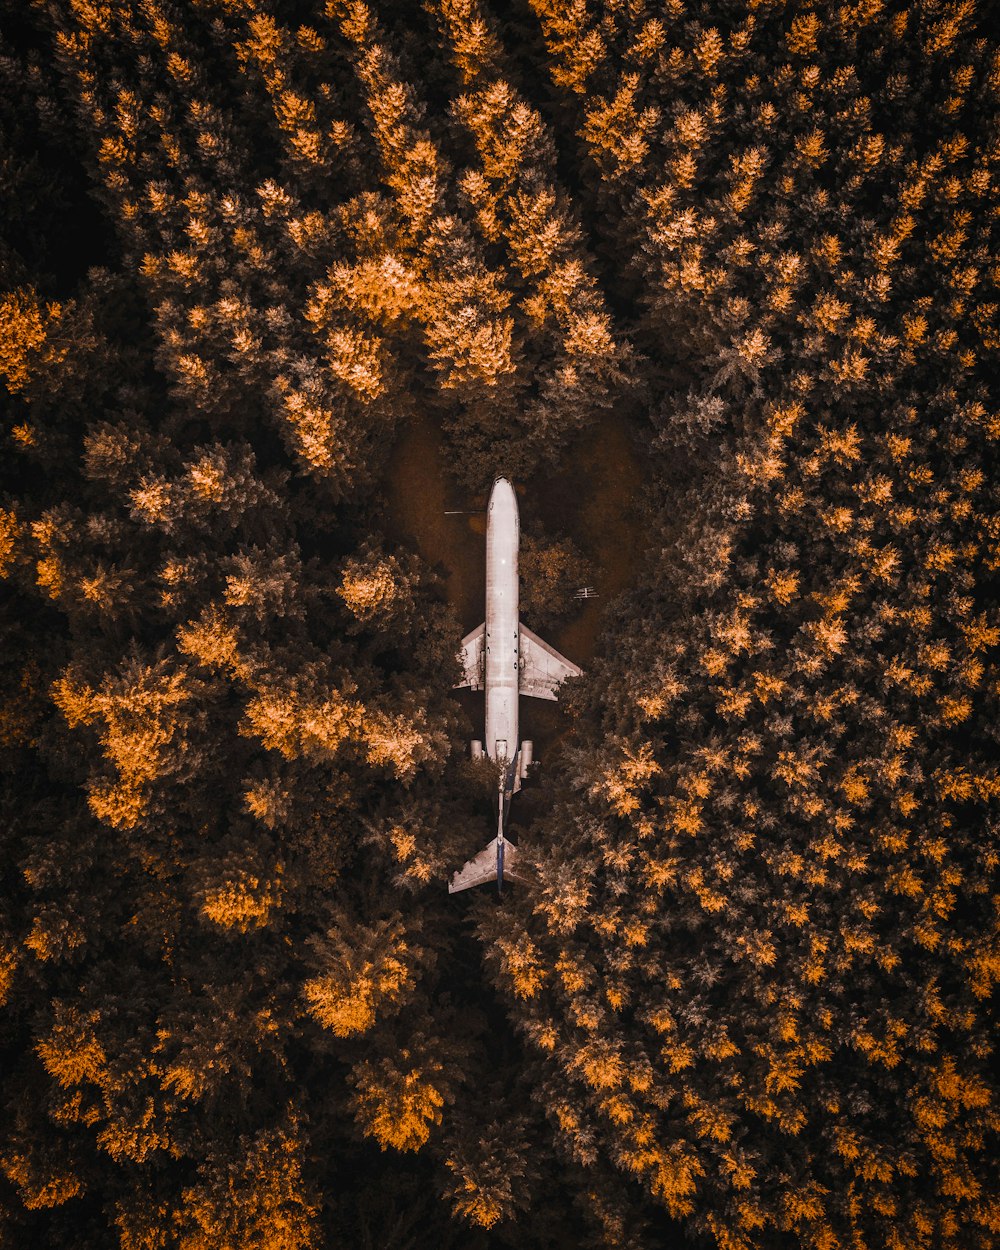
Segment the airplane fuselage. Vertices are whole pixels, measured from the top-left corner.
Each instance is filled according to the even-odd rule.
[[[520,673],[518,552],[519,544],[519,516],[515,493],[509,481],[500,477],[493,485],[488,507],[486,554],[486,601],[484,653],[485,713],[485,752],[494,762],[513,761],[519,746],[518,702]]]
[[[485,743],[473,740],[472,752],[474,759],[485,753],[497,766],[497,831],[490,843],[450,878],[448,889],[453,893],[495,880],[500,891],[506,877],[523,880],[517,867],[519,853],[515,845],[506,841],[504,827],[510,801],[531,765],[533,743],[519,743],[519,694],[555,700],[560,683],[568,677],[579,676],[582,670],[519,622],[518,548],[519,544],[519,521],[517,501],[511,482],[499,477],[493,484],[488,506],[487,529],[485,622],[462,638],[460,657],[464,676],[458,686],[485,691]]]

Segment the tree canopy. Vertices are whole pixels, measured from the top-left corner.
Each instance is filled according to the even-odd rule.
[[[31,0],[0,0],[0,874],[0,1246],[66,1250],[330,1250],[334,1247],[701,1247],[718,1250],[989,1250],[1000,1238],[996,1009],[1000,971],[1000,579],[1000,173],[1000,44],[989,4],[966,0],[792,6],[777,0],[423,0]],[[560,695],[565,721],[524,796],[518,855],[531,880],[503,897],[449,898],[446,879],[489,836],[491,780],[465,749],[478,730],[451,692],[464,627],[436,569],[384,524],[392,447],[413,420],[434,424],[455,494],[477,500],[501,473],[541,494],[608,414],[626,427],[643,476],[643,544],[633,585],[603,606],[598,649]],[[584,535],[538,528],[523,537],[524,622],[547,629],[580,583],[603,578]]]

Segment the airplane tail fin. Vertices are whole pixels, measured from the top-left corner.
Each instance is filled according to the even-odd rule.
[[[449,885],[449,893],[453,893],[496,880],[502,885],[502,881],[507,879],[522,880],[517,868],[517,847],[505,839],[501,842],[495,837],[489,844],[452,876]]]

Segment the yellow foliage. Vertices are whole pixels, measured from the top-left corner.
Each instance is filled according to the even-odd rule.
[[[624,1082],[626,1070],[622,1056],[616,1046],[608,1040],[596,1039],[582,1047],[572,1059],[571,1066],[581,1072],[588,1084],[594,1089],[600,1090],[621,1088]]]
[[[201,908],[202,915],[221,928],[237,930],[244,933],[268,924],[273,909],[280,903],[280,891],[277,882],[262,882],[256,875],[241,870],[230,879],[205,891]]]
[[[618,758],[613,766],[605,771],[600,781],[591,789],[595,792],[603,793],[617,813],[624,816],[638,808],[637,791],[652,777],[662,770],[653,755],[652,745],[642,741],[637,750],[627,743],[620,744]]]
[[[317,287],[315,300],[306,308],[307,319],[320,326],[325,322],[328,306],[363,312],[374,322],[387,328],[415,317],[421,309],[429,306],[428,293],[418,272],[392,252],[385,252],[376,257],[364,258],[351,265],[338,264],[329,269],[328,284]]]
[[[938,712],[942,722],[949,725],[963,722],[968,719],[972,712],[972,699],[966,695],[958,697],[947,696],[940,699],[938,703]]]
[[[707,1058],[720,1062],[739,1054],[741,1050],[730,1039],[724,1025],[717,1035],[705,1043],[704,1052]]]
[[[958,1072],[954,1058],[949,1055],[942,1059],[940,1066],[933,1076],[934,1084],[939,1095],[945,1102],[956,1103],[965,1111],[988,1108],[993,1100],[990,1088],[976,1077]]]
[[[350,443],[344,415],[334,411],[327,401],[311,391],[296,389],[285,379],[279,378],[276,383],[290,434],[297,453],[314,472],[323,475],[349,471],[354,467],[349,454]]]
[[[824,617],[816,621],[808,622],[802,626],[802,633],[812,639],[819,654],[825,657],[831,657],[838,654],[843,650],[848,638],[842,617],[835,615]]]
[[[711,631],[713,638],[731,653],[737,655],[743,652],[752,652],[754,648],[753,636],[750,626],[750,619],[747,613],[737,609],[730,613],[721,615],[712,621]]]
[[[786,684],[782,679],[773,674],[760,671],[754,674],[755,695],[762,704],[766,704],[773,698],[781,695],[785,688]]]
[[[890,1018],[887,1022],[883,1038],[879,1039],[868,1029],[861,1027],[855,1030],[851,1039],[854,1045],[870,1062],[879,1063],[890,1069],[894,1068],[901,1060],[898,1043],[906,1034],[906,1025],[901,1021]]]
[[[628,51],[628,58],[642,62],[651,60],[664,45],[666,41],[666,34],[663,23],[659,18],[653,18],[644,22],[636,34]]]
[[[230,1159],[210,1158],[199,1170],[199,1182],[183,1190],[183,1205],[175,1217],[177,1250],[248,1250],[249,1246],[266,1250],[311,1250],[316,1244],[316,1209],[308,1200],[302,1173],[302,1144],[294,1130],[266,1131],[250,1142],[244,1139],[232,1143],[233,1154]]]
[[[826,429],[821,430],[821,443],[824,454],[844,465],[857,462],[861,457],[860,437],[856,426],[853,424],[842,430]]]
[[[0,507],[0,577],[5,577],[13,563],[16,555],[17,543],[23,532],[23,528],[19,523],[14,512]]]
[[[817,1182],[811,1181],[802,1187],[787,1190],[782,1197],[783,1228],[796,1228],[804,1222],[815,1223],[824,1218],[825,1212],[823,1197],[830,1191]]]
[[[815,243],[813,251],[814,257],[818,262],[831,268],[837,265],[843,256],[843,247],[835,235],[825,234]]]
[[[66,357],[66,350],[50,346],[46,349],[52,327],[59,322],[64,313],[59,304],[40,305],[33,289],[23,288],[4,295],[0,300],[0,374],[9,392],[13,394],[19,392],[29,383],[36,364],[41,364],[48,368],[59,364]]]
[[[629,1099],[623,1095],[614,1095],[613,1097],[603,1100],[600,1106],[601,1111],[615,1124],[620,1126],[632,1122],[635,1116],[635,1108]]]
[[[841,779],[840,787],[848,801],[853,804],[859,804],[865,802],[869,797],[868,783],[855,766],[850,768]]]
[[[731,716],[740,719],[744,718],[752,702],[753,696],[751,691],[736,687],[719,687],[718,707],[721,714],[727,717]]]
[[[746,936],[740,935],[735,942],[735,949],[752,963],[758,966],[771,966],[775,963],[777,956],[777,950],[773,940],[773,935],[768,928],[759,932],[754,932]]]
[[[984,999],[992,993],[993,987],[1000,983],[1000,949],[994,944],[987,947],[973,949],[966,957],[965,965],[969,975],[970,988],[977,998]]]
[[[16,947],[0,939],[0,1008],[6,1004],[18,964]]]
[[[778,570],[771,568],[768,572],[765,582],[773,598],[782,606],[787,606],[798,593],[799,579],[798,573],[788,570]]]
[[[268,828],[272,830],[285,820],[289,811],[291,797],[287,789],[282,788],[276,781],[262,781],[249,784],[244,791],[246,809]]]
[[[440,369],[440,385],[445,389],[453,389],[472,384],[480,383],[495,388],[505,375],[515,372],[516,366],[512,358],[513,322],[511,318],[484,317],[474,306],[465,303],[435,318],[425,332],[430,358]]]
[[[88,1082],[102,1084],[106,1076],[107,1056],[94,1031],[97,1015],[85,1017],[72,1008],[63,1012],[48,1036],[37,1043],[35,1048],[47,1072],[64,1088]]]
[[[359,622],[368,623],[376,622],[390,612],[398,597],[399,564],[394,558],[388,557],[366,561],[350,559],[345,565],[337,592],[351,612]]]
[[[148,524],[169,523],[172,518],[175,507],[174,490],[168,482],[160,478],[145,476],[140,481],[140,485],[129,492],[129,497],[133,514]]]
[[[384,1063],[378,1068],[365,1061],[356,1070],[356,1114],[366,1136],[374,1137],[383,1151],[391,1147],[402,1152],[419,1150],[429,1139],[432,1126],[441,1122],[444,1096],[416,1067],[404,1073]]]
[[[525,999],[535,997],[548,975],[540,960],[538,948],[525,934],[515,938],[500,937],[496,944],[500,953],[502,969],[509,980],[516,996]]]
[[[826,766],[823,761],[806,758],[791,750],[780,750],[773,771],[774,775],[782,779],[789,787],[810,788],[819,777],[819,771]]]
[[[727,896],[714,890],[704,880],[704,870],[700,865],[688,870],[684,881],[696,895],[702,908],[712,914],[722,911],[728,906],[729,900]]]
[[[198,619],[178,628],[177,633],[179,651],[191,656],[207,667],[227,668],[235,676],[246,679],[252,671],[252,666],[242,659],[240,652],[241,639],[239,630],[229,622],[223,610],[215,603],[206,608]]]
[[[829,155],[828,150],[825,145],[825,137],[823,132],[819,127],[815,127],[810,131],[795,141],[795,150],[806,164],[814,167],[823,163]]]
[[[453,1195],[453,1208],[455,1213],[467,1220],[474,1226],[489,1229],[503,1218],[505,1211],[504,1205],[497,1196],[484,1191],[470,1177],[465,1177],[457,1191]],[[450,1159],[447,1164],[453,1164]]]
[[[664,666],[654,664],[644,676],[648,683],[635,697],[635,703],[647,719],[658,719],[687,687],[672,671]]]
[[[347,326],[333,328],[326,337],[326,350],[327,360],[332,373],[362,401],[369,402],[379,397],[385,390],[382,365],[383,351],[381,341]]]
[[[99,690],[77,683],[69,672],[52,685],[53,700],[71,725],[100,723],[100,740],[105,756],[120,775],[117,784],[101,778],[90,784],[90,803],[97,816],[119,827],[132,828],[145,811],[147,787],[159,777],[169,748],[179,734],[186,707],[196,694],[184,669],[170,672],[164,664],[145,666],[135,662],[118,681],[109,675]]]
[[[662,1201],[675,1219],[690,1215],[694,1209],[693,1197],[697,1190],[697,1179],[705,1174],[705,1169],[694,1152],[679,1145],[668,1150],[661,1146],[623,1153],[622,1161],[628,1170],[645,1176],[654,1196]]]
[[[48,1164],[42,1169],[24,1153],[13,1147],[0,1155],[0,1170],[17,1189],[22,1203],[29,1210],[45,1209],[59,1206],[84,1192],[83,1182],[68,1169]]]
[[[604,359],[612,355],[615,345],[610,330],[610,319],[606,314],[593,312],[568,317],[567,332],[563,341],[565,349],[570,354]]]
[[[312,698],[301,696],[296,692],[271,688],[260,691],[247,705],[244,722],[239,731],[245,735],[258,737],[267,748],[277,750],[289,760],[304,756],[323,756],[335,753],[346,739],[360,728],[363,710],[359,704],[345,698],[338,691],[331,691],[326,698]]]
[[[638,920],[627,921],[623,927],[622,934],[627,947],[641,947],[646,945],[649,939],[649,931],[647,926]]]
[[[736,1150],[728,1150],[721,1155],[722,1172],[728,1176],[730,1183],[734,1189],[741,1190],[749,1189],[758,1172],[741,1153]]]
[[[718,30],[713,27],[705,31],[700,37],[693,50],[695,57],[698,61],[704,73],[708,76],[714,76],[718,65],[724,59],[725,53],[724,45]]]
[[[152,1097],[147,1097],[138,1113],[131,1107],[126,1114],[111,1117],[99,1130],[96,1138],[98,1146],[118,1164],[143,1163],[155,1152],[169,1150],[172,1144],[168,1135],[158,1126],[163,1117]]]
[[[719,1104],[701,1100],[690,1094],[685,1096],[685,1107],[687,1118],[698,1137],[707,1138],[722,1143],[728,1142],[732,1136],[733,1116],[725,1112]]]
[[[428,745],[427,735],[412,721],[403,715],[392,715],[377,712],[364,715],[363,730],[368,762],[377,767],[390,766],[397,777],[406,779],[412,776]]]
[[[970,774],[963,766],[948,770],[941,770],[933,775],[939,795],[943,798],[963,802],[974,798],[982,802],[986,802],[1000,794],[1000,777],[977,774]]]
[[[794,18],[785,39],[789,50],[793,55],[806,56],[813,55],[817,49],[817,38],[821,29],[821,22],[814,12],[807,12]]]
[[[452,56],[462,76],[463,84],[470,85],[478,75],[495,67],[502,59],[502,48],[483,18],[476,0],[442,0],[441,10],[452,46]]]
[[[669,811],[668,820],[670,825],[676,832],[693,836],[697,835],[704,827],[704,823],[701,817],[702,805],[693,798],[682,800],[673,795],[669,802]]]
[[[759,327],[753,330],[746,335],[734,341],[734,345],[739,356],[751,365],[760,365],[765,362],[771,347],[770,337]]]
[[[370,929],[361,931],[355,945],[349,946],[331,931],[326,942],[333,941],[332,949],[320,943],[326,966],[322,972],[305,983],[303,993],[313,1017],[340,1038],[367,1031],[374,1022],[377,1013],[398,1005],[416,984],[411,953],[405,940],[401,922],[383,922]]]
[[[64,563],[58,555],[54,554],[40,558],[37,562],[36,567],[37,572],[36,583],[39,587],[47,592],[50,598],[58,600],[66,588]]]
[[[93,781],[88,788],[88,803],[96,818],[116,828],[133,829],[147,813],[148,795],[144,788],[132,781],[126,779],[116,784],[106,780]]]
[[[43,907],[34,918],[31,929],[24,939],[24,945],[40,961],[54,960],[63,956],[66,952],[83,946],[86,941],[85,933],[78,923],[69,917],[49,907]]]
[[[356,971],[345,969],[308,980],[302,989],[311,1012],[321,1024],[339,1037],[346,1037],[367,1031],[374,1024],[379,1006],[397,1003],[415,984],[412,970],[402,957],[408,951],[404,943],[393,952],[383,952],[379,959],[364,962]]]
[[[672,1041],[661,1048],[661,1056],[670,1072],[675,1074],[694,1066],[695,1058],[695,1052],[688,1044]]]

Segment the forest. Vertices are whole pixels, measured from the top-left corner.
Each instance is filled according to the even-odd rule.
[[[987,0],[0,0],[0,1250],[990,1250],[1000,1244],[1000,1104],[996,1053],[1000,931],[1000,23]],[[454,694],[463,621],[441,561],[429,558],[394,510],[393,475],[407,432],[429,430],[448,506],[473,511],[501,474],[536,501],[588,494],[580,466],[613,426],[629,449],[635,537],[617,568],[552,508],[524,535],[522,605],[533,629],[572,615],[571,586],[596,583],[595,644],[566,684],[515,834],[528,882],[449,896],[447,879],[489,837],[495,774],[468,753],[482,714]]]

